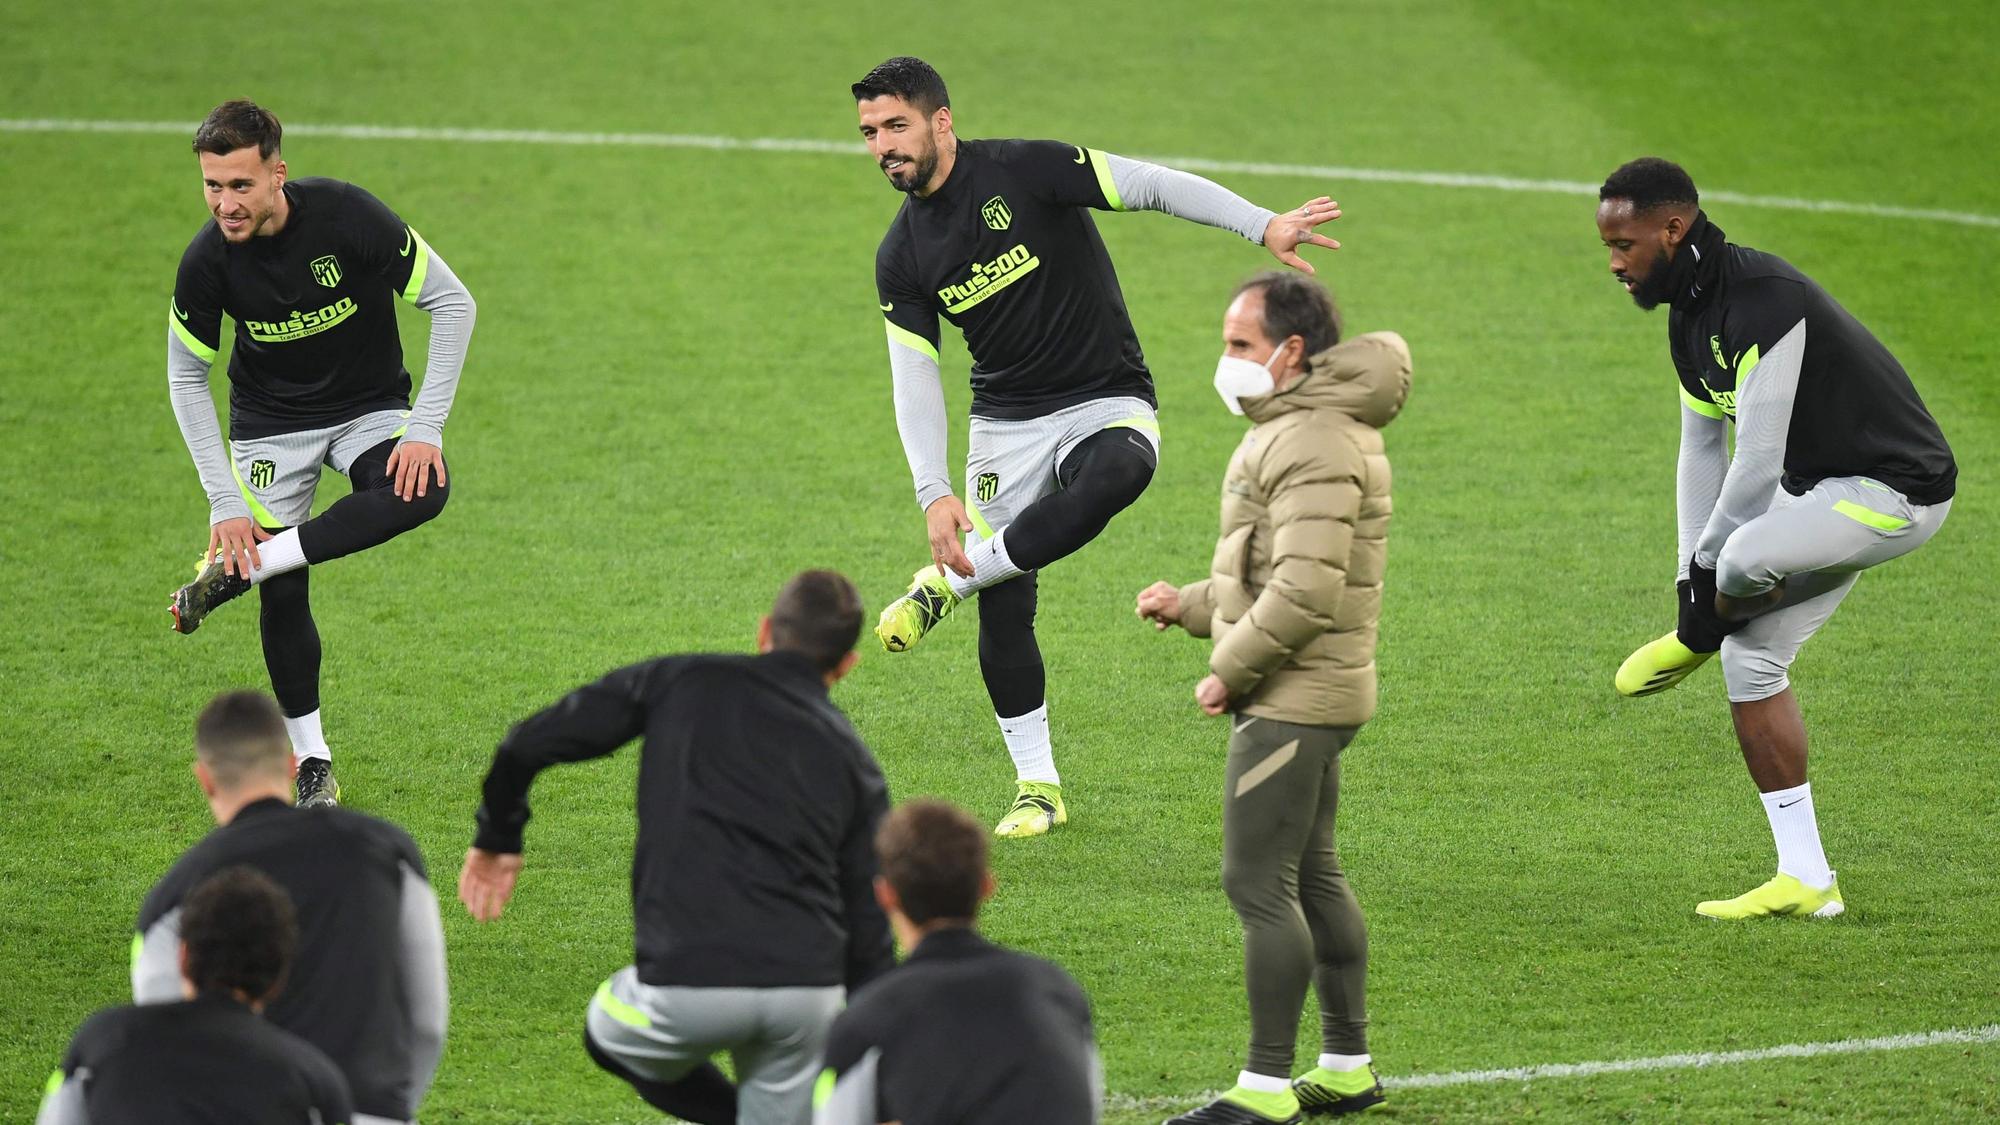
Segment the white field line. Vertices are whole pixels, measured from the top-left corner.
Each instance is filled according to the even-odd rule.
[[[286,127],[291,135],[348,139],[683,149],[822,154],[852,156],[866,152],[860,142],[781,138],[750,138],[668,133],[608,133],[411,126],[304,124]],[[1139,158],[1194,172],[1259,176],[1280,176],[1329,181],[1362,181],[1438,187],[1585,196],[1595,196],[1597,184],[1580,181],[1524,178],[1495,175],[1361,168],[1327,165],[1224,161],[1190,156],[1150,156]],[[1746,206],[2000,228],[2000,216],[1964,211],[1907,207],[1888,204],[1756,195],[1716,189],[1704,193],[1705,200]],[[65,119],[0,119],[0,133],[192,134],[195,123]]]
[[[1547,1064],[1523,1067],[1384,1077],[1381,1084],[1388,1090],[1417,1089],[1500,1082],[1528,1082],[1545,1079],[1583,1077],[1637,1071],[1696,1069],[1777,1059],[1804,1058],[1886,1051],[1955,1044],[1973,1045],[2000,1042],[2000,1023],[1965,1029],[1951,1029],[1859,1039],[1797,1044],[1722,1052],[1698,1052],[1642,1058]],[[1134,1097],[1115,1093],[1107,1099],[1107,1108],[1124,1112],[1158,1110],[1198,1104],[1219,1096],[1219,1091],[1183,1096]]]

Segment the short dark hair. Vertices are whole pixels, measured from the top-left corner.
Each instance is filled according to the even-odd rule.
[[[985,828],[957,806],[937,800],[913,800],[896,807],[884,820],[876,833],[875,844],[880,873],[896,892],[903,914],[919,926],[934,920],[972,920],[978,913],[987,872],[988,842]]]
[[[861,631],[864,609],[858,590],[847,578],[832,570],[808,570],[794,577],[781,589],[770,612],[770,638],[773,649],[797,652],[807,657],[823,672],[832,672],[853,649]]]
[[[1294,334],[1303,337],[1307,359],[1337,344],[1341,337],[1341,324],[1338,311],[1327,288],[1306,276],[1292,271],[1271,270],[1254,275],[1238,286],[1233,297],[1257,290],[1263,297],[1262,329],[1272,342],[1280,343]]]
[[[264,1001],[279,992],[297,946],[297,926],[294,905],[284,890],[255,868],[240,864],[222,870],[200,882],[181,905],[180,934],[186,951],[183,972],[199,994],[240,992],[251,1001]]]
[[[193,152],[221,155],[255,145],[261,158],[267,160],[281,150],[282,125],[274,114],[247,99],[234,99],[223,103],[212,110],[197,129],[193,142]]]
[[[944,81],[935,69],[921,59],[909,56],[897,56],[884,61],[850,87],[857,102],[885,96],[900,97],[926,116],[950,105],[948,92]]]
[[[252,773],[283,776],[292,751],[282,714],[273,699],[261,692],[245,690],[225,693],[214,698],[197,718],[194,735],[196,758],[207,766],[219,785],[232,788]]]
[[[1688,173],[1676,163],[1659,157],[1642,157],[1622,165],[1609,176],[1599,190],[1599,200],[1624,199],[1631,201],[1635,213],[1644,214],[1666,206],[1699,207],[1699,196],[1694,183]]]

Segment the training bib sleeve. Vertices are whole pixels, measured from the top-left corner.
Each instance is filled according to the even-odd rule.
[[[378,198],[360,187],[348,184],[340,224],[347,248],[362,271],[382,277],[404,300],[414,303],[421,290],[424,272],[430,257],[429,248],[399,216]]]

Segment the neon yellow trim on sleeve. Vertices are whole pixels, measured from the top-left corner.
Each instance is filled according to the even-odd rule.
[[[257,523],[268,530],[277,530],[286,526],[255,497],[245,483],[238,468],[232,446],[229,452],[229,460],[232,474]]]
[[[605,980],[596,991],[594,999],[599,1006],[607,1015],[621,1023],[638,1028],[646,1028],[650,1026],[650,1021],[642,1012],[613,995],[610,980]]]
[[[837,1085],[837,1075],[833,1068],[829,1067],[822,1070],[816,1081],[813,1094],[813,1106],[816,1110],[823,1107],[833,1094]]]
[[[177,303],[170,298],[170,308],[167,320],[169,327],[187,348],[198,358],[204,362],[212,364],[217,357],[217,350],[208,346],[199,340],[180,320],[177,314]]]
[[[934,361],[939,361],[939,353],[936,347],[922,337],[889,321],[885,320],[888,341],[892,344],[899,344],[928,356]]]
[[[1085,150],[1101,191],[1111,210],[1122,211],[1126,209],[1118,192],[1107,160],[1104,154],[1097,150],[1089,149]]]
[[[144,939],[142,934],[135,933],[130,946],[130,963],[131,972],[136,974],[142,958]]]
[[[1724,414],[1720,407],[1711,402],[1706,402],[1693,396],[1684,385],[1677,382],[1683,404],[1689,409],[1703,416],[1719,420],[1724,419]]]
[[[1885,532],[1892,532],[1901,530],[1909,525],[1911,521],[1876,512],[1852,501],[1840,500],[1833,505],[1835,511],[1866,526]]]
[[[1743,389],[1743,382],[1755,368],[1760,358],[1759,348],[1754,343],[1739,357],[1736,373],[1737,384],[1736,391],[1740,395]]]
[[[416,258],[408,281],[401,294],[402,299],[414,305],[420,297],[432,251],[426,241],[412,228],[405,227],[409,238],[404,254],[410,252],[409,247],[413,247]]]
[[[58,1093],[64,1082],[64,1076],[61,1069],[57,1068],[51,1074],[44,1087],[44,1097],[52,1097]]]

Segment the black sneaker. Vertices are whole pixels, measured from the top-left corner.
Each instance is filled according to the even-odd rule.
[[[175,632],[189,635],[196,630],[205,616],[216,608],[248,591],[252,584],[248,579],[225,571],[223,559],[220,555],[216,559],[198,562],[196,579],[173,593],[169,608]]]
[[[1162,1125],[1297,1125],[1303,1120],[1297,1113],[1282,1119],[1264,1116],[1238,1104],[1220,1098],[1206,1105],[1166,1120]]]
[[[334,807],[338,805],[340,787],[330,770],[330,760],[311,756],[300,762],[296,779],[297,793],[296,805],[300,808]]]
[[[1291,1088],[1299,1102],[1303,1113],[1310,1116],[1329,1115],[1342,1115],[1358,1113],[1385,1102],[1386,1098],[1374,1065],[1370,1062],[1368,1069],[1373,1085],[1356,1093],[1343,1094],[1325,1084],[1320,1076],[1329,1073],[1318,1068],[1292,1081]]]

